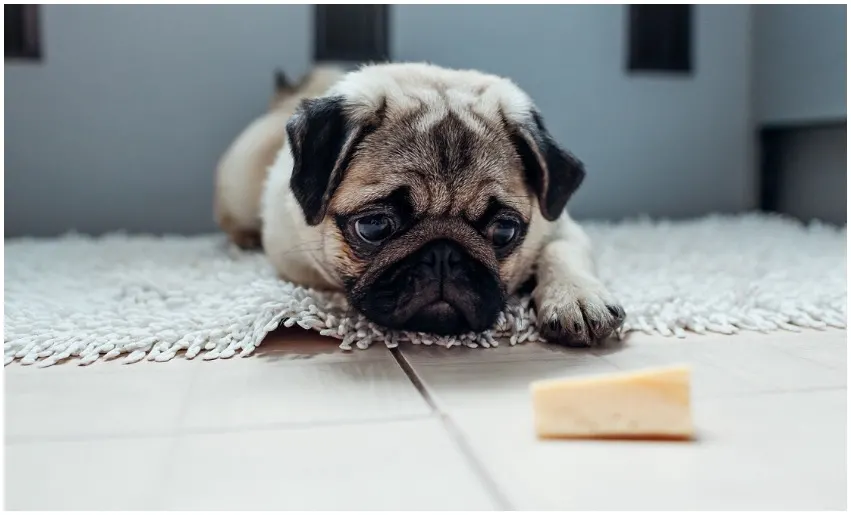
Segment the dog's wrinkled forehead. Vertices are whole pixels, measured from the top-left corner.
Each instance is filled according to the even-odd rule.
[[[386,108],[400,116],[420,110],[424,104],[430,106],[430,115],[420,121],[425,125],[435,123],[450,111],[457,113],[473,113],[484,118],[496,121],[501,115],[511,122],[524,123],[531,119],[534,105],[528,95],[508,79],[472,70],[452,70],[426,64],[405,63],[365,67],[349,74],[327,92],[329,96],[339,96],[344,97],[348,114],[356,121],[369,121],[376,113]]]
[[[345,212],[386,196],[400,187],[408,188],[414,209],[420,214],[464,214],[474,218],[482,214],[492,197],[528,212],[529,199],[517,194],[524,190],[521,165],[506,126],[506,119],[525,119],[531,116],[533,105],[526,95],[508,80],[478,72],[446,70],[425,65],[389,65],[364,69],[350,75],[329,93],[343,98],[347,114],[357,123],[371,123],[375,127],[360,143],[344,180],[340,195],[332,202],[335,210]]]
[[[321,98],[304,100],[285,126],[294,167],[289,186],[311,227],[324,222],[329,208],[343,214],[392,192],[393,187],[408,186],[417,210],[438,209],[442,211],[480,213],[493,195],[499,204],[517,200],[517,208],[537,205],[542,216],[549,221],[557,220],[585,175],[583,164],[555,142],[528,96],[508,79],[473,71],[451,70],[423,64],[370,65],[347,75]]]

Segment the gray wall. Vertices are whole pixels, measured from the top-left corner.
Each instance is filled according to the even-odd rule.
[[[24,234],[49,235],[73,229],[94,233],[124,228],[131,231],[192,232],[212,230],[212,177],[216,161],[232,138],[269,105],[274,67],[281,66],[295,77],[306,71],[310,59],[311,15],[310,6],[87,6],[51,5],[42,7],[45,61],[37,64],[5,64],[5,226],[7,237]]]
[[[750,122],[750,6],[696,6],[696,73],[693,77],[629,76],[624,71],[626,8],[618,5],[508,6],[424,6],[404,5],[393,9],[393,57],[405,60],[429,60],[442,65],[479,68],[513,77],[536,101],[556,138],[588,164],[588,178],[569,207],[578,216],[615,218],[640,213],[669,216],[699,215],[708,211],[733,211],[754,207],[753,140]]]
[[[846,48],[847,26],[845,5],[760,5],[754,7],[754,101],[757,120],[761,123],[795,123],[842,119],[846,116],[847,52]]]
[[[816,218],[830,222],[844,224],[847,218],[847,156],[846,129],[835,122],[846,119],[847,51],[846,5],[759,5],[754,8],[754,109],[758,125],[786,127],[779,142],[777,159],[780,188],[779,211],[804,219]]]
[[[63,6],[43,6],[46,61],[37,65],[5,64],[6,235],[55,234],[72,228],[93,233],[122,228],[133,231],[194,232],[212,229],[211,212],[213,165],[231,139],[266,106],[273,68],[283,66],[296,77],[306,69],[310,54],[310,6]],[[474,67],[511,76],[535,98],[556,137],[587,163],[590,175],[570,207],[577,216],[615,218],[642,213],[670,216],[698,215],[710,211],[734,211],[755,206],[749,116],[750,6],[697,6],[695,75],[691,77],[629,76],[624,73],[625,8],[621,6],[393,6],[392,54],[396,60],[429,60],[443,65]]]

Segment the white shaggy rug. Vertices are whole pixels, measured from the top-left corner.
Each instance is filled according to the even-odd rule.
[[[122,356],[128,364],[145,359],[167,362],[183,350],[187,358],[216,359],[250,355],[273,328],[297,325],[341,340],[342,349],[365,348],[374,342],[394,347],[401,342],[450,346],[491,347],[501,341],[513,344],[539,339],[534,327],[535,314],[527,299],[513,299],[493,331],[453,338],[385,331],[348,310],[343,296],[310,291],[276,279],[261,253],[243,253],[226,245],[223,236],[181,237],[147,237],[116,235],[98,238],[71,236],[51,240],[13,239],[5,243],[5,361],[48,366],[70,358],[81,364]],[[846,230],[820,225],[803,226],[793,221],[761,214],[733,217],[716,216],[688,222],[655,222],[640,220],[614,224],[584,223],[595,244],[601,276],[620,299],[628,315],[624,328],[671,336],[694,332],[734,333],[743,330],[797,330],[801,327],[846,327]]]

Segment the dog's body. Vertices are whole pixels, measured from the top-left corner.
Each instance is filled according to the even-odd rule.
[[[533,294],[543,335],[561,343],[587,345],[609,336],[623,321],[624,313],[596,276],[587,236],[563,209],[585,174],[581,163],[554,143],[528,95],[506,79],[473,71],[456,71],[423,64],[371,65],[341,77],[319,98],[300,101],[313,93],[295,92],[288,105],[302,101],[291,117],[283,110],[254,133],[250,127],[243,139],[282,145],[263,185],[263,173],[230,165],[226,180],[219,179],[219,199],[227,199],[229,216],[219,216],[221,226],[241,245],[240,231],[260,229],[264,251],[283,278],[306,286],[345,291],[352,304],[372,320],[391,328],[442,333],[477,331],[490,327],[509,296],[536,273],[537,285]],[[252,151],[256,144],[245,145],[243,161],[266,161],[269,153]],[[287,137],[271,128],[286,117]],[[239,218],[238,231],[224,221]]]

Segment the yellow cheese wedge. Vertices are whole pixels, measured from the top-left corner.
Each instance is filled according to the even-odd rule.
[[[690,369],[685,365],[627,373],[613,374],[592,377],[538,381],[531,384],[536,433],[540,438],[612,438],[635,439],[691,439],[694,432],[690,407]]]

